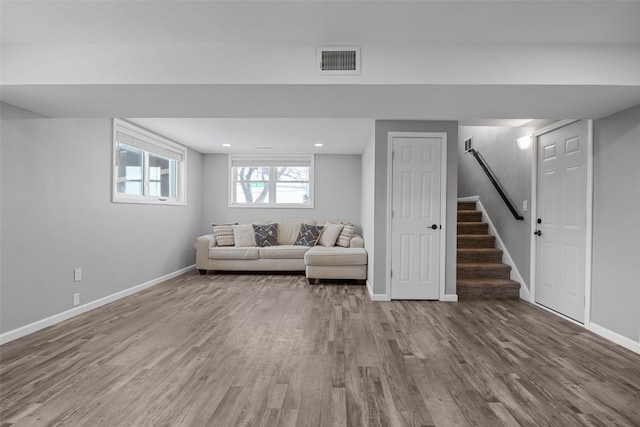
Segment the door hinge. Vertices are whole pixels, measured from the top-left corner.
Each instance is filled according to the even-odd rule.
[[[395,158],[395,151],[392,151],[392,160],[396,159]]]
[[[394,218],[395,214],[395,213],[392,209],[392,216],[391,214],[392,220]]]
[[[393,277],[393,270],[390,270],[390,277]]]

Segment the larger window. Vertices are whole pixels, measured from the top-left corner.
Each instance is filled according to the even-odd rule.
[[[252,156],[230,155],[229,160],[230,179],[229,200],[229,205],[239,207],[292,207],[309,208],[313,207],[313,155],[268,157],[264,156],[258,157]]]
[[[169,140],[123,120],[114,119],[114,160],[113,201],[129,203],[168,204],[182,205],[186,204],[185,194],[186,148]]]

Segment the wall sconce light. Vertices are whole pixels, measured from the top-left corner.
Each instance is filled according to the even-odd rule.
[[[531,146],[532,142],[532,135],[528,135],[517,138],[517,143],[518,147],[522,150],[526,150],[527,149]]]

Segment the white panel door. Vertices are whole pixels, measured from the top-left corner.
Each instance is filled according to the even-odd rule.
[[[538,175],[536,237],[536,276],[535,298],[537,303],[563,314],[579,322],[584,323],[585,299],[586,238],[586,213],[588,129],[586,121],[580,121],[542,135],[538,137]]]
[[[394,137],[391,142],[393,152],[392,169],[392,209],[391,232],[392,247],[391,258],[391,299],[439,299],[440,275],[441,203],[441,138],[425,137]]]

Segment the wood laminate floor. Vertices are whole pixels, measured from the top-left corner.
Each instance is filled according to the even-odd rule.
[[[370,302],[365,286],[338,284],[309,285],[303,275],[201,275],[192,272],[0,347],[1,426],[329,426],[548,426],[640,426],[640,356],[536,307],[518,300],[446,302]]]

